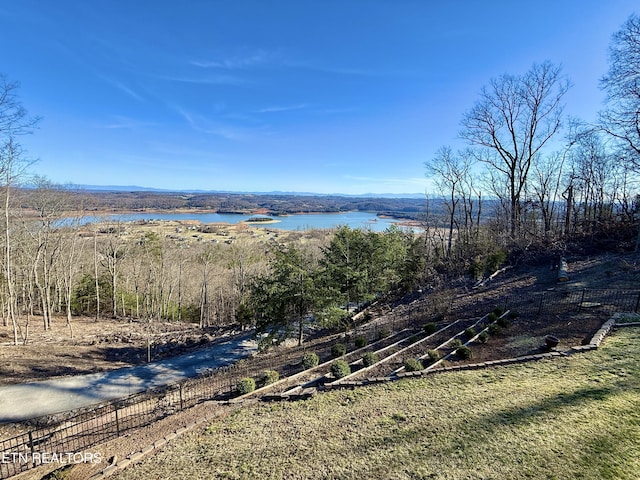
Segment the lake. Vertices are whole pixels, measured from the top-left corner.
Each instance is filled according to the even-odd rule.
[[[400,220],[377,217],[375,213],[354,211],[354,212],[307,214],[300,214],[284,216],[274,216],[275,223],[249,223],[255,227],[278,229],[296,231],[301,231],[313,229],[330,229],[345,225],[354,228],[363,228],[378,232],[383,231]],[[235,224],[249,220],[254,215],[207,213],[199,213],[138,213],[111,215],[107,217],[86,217],[82,219],[82,223],[92,223],[106,220],[127,222],[145,220],[195,220],[204,224],[209,223],[222,223]]]

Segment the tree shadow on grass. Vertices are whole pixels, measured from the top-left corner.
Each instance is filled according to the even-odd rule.
[[[502,448],[499,443],[489,446],[487,439],[500,438],[507,432],[504,448],[516,452],[519,447],[508,444],[508,435],[518,435],[520,428],[530,425],[540,425],[542,429],[551,428],[557,422],[570,422],[562,419],[563,412],[601,409],[613,397],[637,389],[637,384],[623,379],[611,380],[609,385],[579,388],[511,407],[494,409],[488,416],[476,413],[472,403],[468,414],[457,415],[450,426],[445,429],[437,420],[413,423],[410,419],[395,425],[361,441],[353,450],[373,456],[391,445],[407,445],[422,458],[415,458],[415,468],[438,469],[429,459],[461,458],[487,455],[487,449]],[[620,457],[626,459],[621,462],[623,467],[637,461],[633,455],[629,457],[630,443],[629,437],[615,436],[619,441],[612,441],[605,432],[587,428],[572,455],[584,456],[585,469],[591,468],[589,462],[595,462],[594,469],[619,471],[613,459]],[[555,464],[556,458],[545,458],[543,462],[551,469],[564,469],[572,467],[561,463]],[[637,410],[611,412],[608,408],[612,421],[628,414],[638,416]],[[600,458],[594,459],[604,444],[614,453],[609,455],[609,460]],[[522,465],[518,467],[533,472],[541,465]],[[557,433],[561,436],[572,427],[566,424],[567,430],[559,426]],[[558,443],[558,449],[570,441],[568,437]],[[467,458],[461,461],[474,465],[474,461]],[[535,456],[535,445],[541,438],[532,439]],[[636,439],[640,438],[639,428],[635,428]],[[537,478],[548,478],[541,472]],[[611,425],[611,430],[616,431],[617,425]],[[518,442],[522,441],[526,444],[526,438],[519,438]],[[457,461],[444,460],[445,464]],[[614,475],[602,478],[619,478]],[[501,462],[498,458],[491,462]],[[549,425],[544,424],[550,418]],[[396,468],[405,468],[401,464]]]

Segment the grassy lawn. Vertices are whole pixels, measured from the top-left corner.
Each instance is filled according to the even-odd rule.
[[[321,394],[310,400],[297,403],[265,404],[244,408],[235,414],[177,439],[164,450],[117,475],[119,479],[203,478],[385,479],[637,479],[640,471],[640,329],[634,327],[617,331],[596,351],[553,360],[481,371],[438,374],[422,380],[408,380],[380,386]]]

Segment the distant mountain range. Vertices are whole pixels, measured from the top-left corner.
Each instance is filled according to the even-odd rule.
[[[67,187],[74,190],[113,192],[147,192],[170,193],[216,194],[240,194],[263,195],[280,195],[303,196],[326,196],[331,197],[336,196],[345,197],[368,198],[409,198],[413,199],[420,198],[424,198],[425,193],[404,193],[400,194],[392,193],[381,193],[349,194],[337,193],[325,194],[313,192],[273,191],[266,192],[244,191],[208,190],[188,189],[177,189],[173,190],[139,186],[135,185],[82,185],[72,184]]]

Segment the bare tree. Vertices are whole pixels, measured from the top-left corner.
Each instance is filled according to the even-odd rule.
[[[601,113],[601,123],[606,131],[620,141],[636,154],[632,157],[634,167],[640,170],[640,16],[635,14],[630,16],[621,29],[613,35],[612,42],[609,52],[609,72],[601,79],[601,85],[607,95],[606,109]]]
[[[454,230],[457,226],[456,218],[458,205],[460,201],[459,191],[462,180],[462,176],[466,174],[468,166],[461,162],[460,157],[452,152],[451,148],[447,146],[442,146],[436,153],[435,157],[425,163],[427,175],[433,178],[435,184],[439,191],[443,196],[445,205],[448,213],[448,228],[446,252],[445,254],[447,258],[451,258],[451,252]]]
[[[30,193],[30,203],[36,214],[36,218],[24,227],[34,241],[33,267],[35,284],[39,292],[44,329],[48,330],[51,326],[51,321],[53,313],[53,304],[51,296],[53,292],[53,274],[58,258],[63,240],[63,234],[58,223],[64,212],[68,201],[68,192],[61,189],[42,177],[36,177],[34,181],[36,188]]]
[[[525,190],[529,174],[533,161],[547,143],[560,129],[563,108],[561,101],[571,84],[561,75],[561,69],[548,62],[536,64],[524,75],[504,75],[490,81],[489,86],[482,88],[479,101],[463,117],[460,135],[470,143],[480,147],[478,158],[503,175],[506,179],[509,197],[509,230],[514,239],[521,226],[522,204],[521,199]]]
[[[12,227],[12,190],[19,182],[30,164],[25,159],[20,145],[15,142],[14,138],[10,136],[4,145],[0,146],[0,179],[4,196],[3,206],[4,210],[4,271],[7,290],[7,305],[6,312],[13,327],[14,343],[18,345],[17,300],[17,294],[15,290],[15,278],[13,266]]]
[[[126,248],[127,244],[122,235],[124,227],[117,221],[113,224],[108,226],[103,230],[107,235],[106,243],[100,252],[102,259],[102,265],[108,270],[110,283],[111,305],[112,315],[114,319],[117,315],[117,284],[119,276],[119,266],[126,253]]]
[[[424,163],[428,176],[432,177],[437,188],[443,196],[448,215],[448,226],[446,256],[451,258],[454,231],[458,231],[458,237],[462,237],[468,241],[470,236],[470,232],[475,222],[474,209],[479,212],[480,206],[475,204],[475,198],[479,196],[479,192],[475,189],[471,171],[473,164],[472,157],[469,151],[459,151],[454,154],[450,147],[444,146],[439,149],[433,159]]]
[[[543,238],[548,241],[553,231],[553,225],[557,212],[561,195],[561,189],[567,155],[569,153],[571,144],[565,149],[547,156],[541,156],[533,165],[534,178],[532,184],[532,188],[542,219]]]
[[[211,283],[210,274],[211,266],[215,263],[218,258],[218,251],[210,246],[207,246],[197,254],[194,259],[201,270],[200,299],[199,303],[200,317],[200,327],[203,328],[211,326],[211,319],[214,314],[213,309],[213,301],[211,297]]]
[[[63,251],[64,253],[61,257],[61,262],[60,266],[62,273],[65,309],[67,324],[71,338],[73,338],[72,315],[72,311],[73,289],[77,278],[81,270],[83,253],[84,242],[79,242],[79,237],[75,232],[81,216],[71,217],[69,228],[65,230]]]
[[[7,305],[6,312],[13,326],[14,334],[14,343],[18,344],[18,331],[16,315],[17,299],[15,289],[12,266],[11,235],[11,191],[19,182],[29,165],[20,146],[16,140],[17,136],[30,133],[40,119],[28,115],[17,94],[18,84],[14,82],[9,82],[4,75],[0,75],[0,175],[4,197],[4,239],[5,243],[3,251],[4,255],[4,270],[7,287]]]
[[[571,203],[568,207],[573,218],[573,230],[581,224],[583,233],[594,234],[598,226],[613,218],[613,208],[615,193],[615,185],[614,176],[615,172],[613,156],[605,144],[601,132],[588,127],[588,129],[576,132],[575,143],[568,156],[570,169],[567,183],[571,194]]]
[[[39,121],[39,117],[30,117],[22,104],[17,94],[19,86],[18,82],[10,82],[4,75],[0,74],[0,141],[5,143],[11,138],[21,135],[31,133]]]

